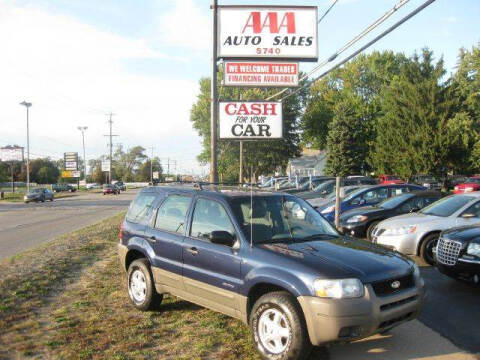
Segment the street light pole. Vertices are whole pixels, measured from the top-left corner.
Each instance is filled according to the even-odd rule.
[[[26,166],[27,178],[27,192],[29,192],[30,188],[30,177],[29,158],[29,109],[32,105],[33,104],[28,102],[24,101],[19,104],[26,107],[26,111],[27,129],[27,162]]]
[[[213,17],[213,33],[212,56],[212,67],[211,90],[211,108],[210,131],[210,150],[211,154],[210,165],[210,182],[214,183],[218,182],[217,155],[217,117],[218,105],[217,100],[218,96],[217,87],[217,16],[217,0],[212,0],[211,6]]]
[[[87,174],[86,167],[86,159],[84,135],[84,132],[89,128],[86,126],[80,126],[76,128],[81,131],[82,135],[83,151],[84,169],[84,174],[85,186],[87,182],[86,179]]]

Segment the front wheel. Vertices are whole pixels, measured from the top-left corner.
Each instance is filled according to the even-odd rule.
[[[127,285],[130,298],[136,308],[143,311],[152,310],[159,306],[163,299],[163,295],[156,292],[152,275],[150,269],[150,265],[147,259],[143,258],[132,262],[128,269],[127,276]]]
[[[309,340],[305,322],[301,310],[293,297],[288,292],[273,292],[264,295],[257,300],[253,307],[250,318],[250,326],[254,342],[260,354],[264,359],[273,360],[298,360],[307,358],[311,350],[311,345]]]
[[[423,260],[429,264],[434,266],[435,262],[433,254],[433,250],[437,245],[438,240],[439,238],[439,234],[431,234],[426,237],[423,241],[420,250],[420,254]]]

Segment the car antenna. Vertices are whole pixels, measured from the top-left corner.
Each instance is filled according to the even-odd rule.
[[[253,247],[253,183],[251,182],[250,185],[250,196],[251,204],[250,202],[251,207],[250,216],[250,246]],[[251,167],[250,182],[251,180],[252,181],[253,168],[253,164]]]

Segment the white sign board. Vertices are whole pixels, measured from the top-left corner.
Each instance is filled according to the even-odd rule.
[[[101,165],[102,171],[106,172],[110,171],[110,164],[109,160],[103,160]]]
[[[78,169],[77,164],[77,162],[75,161],[66,161],[65,164],[65,170],[76,170]]]
[[[317,7],[309,6],[285,7],[277,6],[218,6],[218,58],[231,59],[240,58],[301,59],[305,61],[316,61],[318,57],[318,40]]]
[[[71,171],[71,177],[74,178],[80,178],[81,172],[79,171]]]
[[[158,171],[154,171],[152,175],[153,179],[159,179],[159,173]]]
[[[219,127],[220,139],[256,140],[279,139],[283,137],[282,102],[233,102],[219,102]]]
[[[227,61],[224,64],[224,80],[223,85],[228,86],[254,86],[267,87],[271,86],[278,87],[293,87],[298,86],[298,63],[292,62],[249,62]]]
[[[18,161],[23,161],[23,149],[22,147],[12,146],[8,146],[0,148],[0,160],[5,162]]]

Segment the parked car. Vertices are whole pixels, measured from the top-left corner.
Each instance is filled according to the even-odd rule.
[[[328,203],[333,202],[331,201],[336,199],[336,193],[335,188],[330,194],[325,197],[322,197],[311,199],[306,200],[312,207],[317,208]],[[342,199],[349,195],[351,193],[361,188],[371,187],[369,186],[371,185],[353,185],[349,186],[343,186],[340,191],[341,195],[340,195]]]
[[[413,183],[420,185],[430,190],[432,190],[441,191],[443,186],[443,182],[439,179],[431,175],[418,175],[413,177]]]
[[[291,193],[298,193],[312,190],[321,184],[334,179],[335,178],[322,176],[320,177],[312,177],[311,181],[309,178],[308,178],[301,183],[300,183],[298,187],[291,189],[284,190],[284,192]]]
[[[25,195],[24,196],[24,202],[27,203],[34,201],[35,202],[45,202],[46,200],[53,201],[54,201],[54,196],[53,192],[48,189],[44,188],[34,188],[36,189],[32,189]]]
[[[102,189],[102,186],[100,184],[94,183],[90,183],[86,185],[86,189],[88,190],[95,189]]]
[[[164,294],[168,293],[239,319],[250,327],[255,346],[264,359],[305,359],[312,347],[335,341],[349,341],[387,330],[416,317],[420,311],[424,295],[424,283],[414,262],[400,254],[364,241],[342,236],[310,206],[305,201],[285,193],[226,191],[212,191],[165,186],[142,189],[130,206],[120,231],[119,257],[126,274],[127,289],[131,301],[138,310],[150,310],[160,305]]]
[[[472,176],[474,177],[467,178],[464,183],[459,184],[454,187],[454,194],[469,193],[469,192],[478,191],[480,190],[480,176]]]
[[[406,182],[394,175],[381,175],[379,178],[379,183],[382,184],[403,184]]]
[[[372,241],[391,248],[404,254],[421,256],[428,263],[434,265],[433,250],[437,243],[441,231],[447,230],[454,227],[470,225],[480,223],[480,192],[473,193],[454,195],[443,198],[433,203],[416,213],[407,214],[394,217],[379,223],[372,233]]]
[[[440,192],[430,191],[415,191],[407,193],[387,199],[376,205],[361,207],[341,214],[341,231],[356,237],[371,239],[373,230],[377,225],[381,221],[395,216],[412,212],[416,212],[428,205],[440,199],[442,196]]]
[[[442,232],[439,238],[438,244],[435,249],[434,253],[436,260],[436,265],[440,272],[455,279],[470,281],[476,284],[480,284],[480,226],[470,226],[455,228]]]
[[[114,185],[110,184],[105,184],[103,187],[103,195],[109,194],[113,194],[115,195],[120,194],[120,190]]]
[[[112,184],[115,185],[119,190],[120,191],[126,191],[126,185],[122,182],[124,181],[117,181]]]
[[[364,206],[370,206],[375,205],[389,198],[413,191],[426,190],[423,187],[412,184],[396,184],[392,185],[377,185],[360,189],[352,193],[341,201],[340,213],[343,213],[349,210]],[[317,209],[328,221],[333,222],[335,217],[335,202],[334,198],[331,202],[317,208]]]
[[[75,187],[70,184],[63,183],[65,184],[55,184],[52,186],[52,190],[55,192],[63,192],[65,191],[74,192],[77,190],[76,187]]]
[[[332,179],[324,182],[312,190],[312,191],[296,194],[300,197],[305,200],[318,198],[320,197],[325,198],[335,192],[336,186],[336,179]],[[365,177],[355,177],[353,178],[342,178],[341,183],[342,186],[365,185],[375,185],[379,183],[376,179]]]

